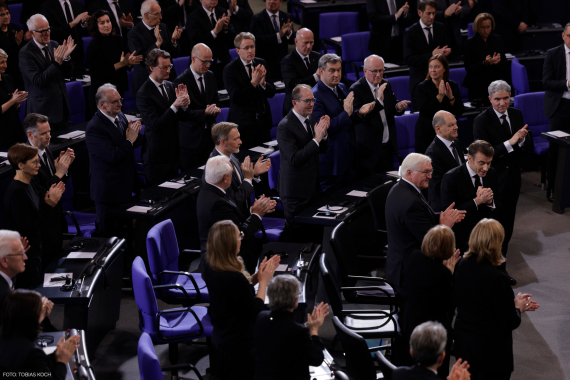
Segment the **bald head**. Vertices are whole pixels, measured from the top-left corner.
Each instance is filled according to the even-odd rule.
[[[369,55],[364,61],[364,74],[369,83],[376,87],[383,79],[384,67],[384,60],[380,56],[376,55]]]
[[[210,66],[213,57],[211,49],[207,45],[200,43],[194,46],[191,53],[191,66],[192,70],[198,74],[202,75],[206,73]]]
[[[298,52],[303,55],[309,55],[313,47],[314,43],[314,34],[310,29],[306,28],[302,28],[296,33],[295,44]]]
[[[458,128],[456,119],[453,114],[446,111],[438,111],[434,116],[432,123],[432,125],[437,135],[449,141],[454,141],[454,139],[458,137]]]

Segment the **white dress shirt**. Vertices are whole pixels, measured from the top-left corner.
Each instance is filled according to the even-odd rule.
[[[65,17],[67,20],[67,15],[65,11],[65,8],[64,3],[67,2],[69,7],[70,12],[72,17],[72,20],[68,20],[68,23],[70,23],[75,20],[75,16],[74,14],[70,2],[66,0],[59,0],[61,6]]]
[[[514,150],[512,146],[509,141],[510,140],[508,140],[504,142],[504,146],[506,147],[508,153],[510,153]],[[508,122],[508,126],[512,135],[512,128],[510,123],[510,119],[507,111],[504,115],[505,115],[507,116],[505,122]],[[498,110],[493,109],[499,119],[499,123],[504,123],[503,122],[501,118],[503,114],[497,111]],[[521,141],[523,142],[518,143],[519,147],[522,147],[526,138]]]
[[[452,156],[453,157],[455,158],[454,154],[453,149],[451,146],[451,145],[453,142],[454,141],[450,141],[436,134],[437,137],[443,142],[450,152]],[[458,154],[460,153],[458,152],[457,152]]]
[[[430,26],[425,25],[421,20],[419,22],[426,39],[426,40],[428,43],[429,44],[428,30],[424,29],[425,28],[429,28],[431,32],[432,36],[432,40],[434,38],[433,29],[433,24]]]
[[[270,12],[266,9],[267,15],[268,13],[272,26],[273,24],[273,17],[271,16],[276,16],[275,20],[278,28],[280,31],[281,27],[279,17],[279,10],[278,12],[274,14]],[[278,31],[276,34],[278,43],[280,43],[283,41],[282,40]],[[291,37],[292,33],[292,29],[286,36],[287,39]]]
[[[565,43],[564,46],[565,53],[566,71],[566,83],[568,90],[563,93],[562,97],[566,99],[570,99],[570,85],[569,87],[568,83],[570,80],[570,48],[568,48]]]

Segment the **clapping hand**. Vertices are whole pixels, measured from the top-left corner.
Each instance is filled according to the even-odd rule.
[[[247,156],[244,160],[241,165],[241,168],[245,178],[251,180],[253,179],[254,175],[254,166],[249,156]]]
[[[269,171],[271,167],[271,161],[268,157],[263,163],[262,161],[264,156],[260,156],[254,166],[254,176],[258,176]]]
[[[411,101],[403,100],[405,101],[398,102],[396,106],[397,110],[401,112],[407,108],[410,103],[411,105]]]
[[[176,95],[176,99],[174,103],[173,102],[174,107],[178,108],[179,107],[185,107],[189,106],[191,101],[190,100],[187,89],[186,85],[180,84],[179,83],[178,88],[175,88]]]
[[[452,90],[449,84],[449,82],[446,82],[445,85],[445,94],[447,97],[447,98],[451,100],[453,98],[454,98]],[[444,82],[443,79],[440,83],[440,84]]]
[[[268,283],[273,276],[275,271],[279,265],[281,257],[278,255],[274,255],[268,260],[266,256],[263,260],[259,265],[258,271],[252,277],[252,284],[260,283],[260,287],[266,287]]]
[[[262,217],[267,213],[270,213],[274,211],[276,206],[276,201],[270,199],[262,195],[260,198],[256,199],[252,207],[251,208],[251,214],[256,214]]]
[[[329,311],[329,305],[322,302],[312,310],[314,311],[310,314],[307,314],[307,320],[306,325],[309,329],[310,335],[318,335],[318,329],[323,325],[325,317],[329,315],[328,309]]]
[[[259,65],[257,66],[252,68],[252,78],[251,82],[254,87],[257,87],[257,85],[263,82],[264,85],[265,81],[265,70],[263,65]]]
[[[461,5],[461,1],[459,1],[456,5],[455,11],[454,13],[455,15],[459,15],[461,13],[462,9]]]
[[[61,198],[62,195],[65,190],[65,185],[64,183],[60,181],[59,183],[55,184],[54,183],[46,193],[44,199],[45,203],[52,207],[55,207]]]
[[[439,220],[440,224],[448,226],[450,228],[452,228],[454,224],[458,223],[465,218],[466,211],[460,211],[453,208],[456,205],[454,201],[446,210],[441,212]]]
[[[494,195],[492,189],[488,188],[484,188],[483,186],[479,186],[478,191],[477,189],[475,201],[477,205],[484,204],[488,204],[492,203]]]
[[[28,30],[24,35],[24,40],[27,41],[31,40],[33,38],[33,34],[32,31]]]
[[[343,107],[345,111],[348,115],[349,117],[352,116],[353,110],[354,93],[352,92],[350,92],[343,102]]]
[[[385,83],[380,86],[379,87],[377,93],[377,97],[379,101],[383,102],[384,100],[384,92],[386,88],[388,83]]]
[[[221,114],[221,109],[216,106],[216,104],[211,104],[213,105],[207,105],[206,109],[205,110],[205,114],[209,116],[217,116],[220,112]]]
[[[69,60],[71,54],[75,49],[77,45],[74,42],[73,37],[69,36],[66,41],[65,39],[63,45],[64,47],[63,60]]]
[[[405,17],[409,11],[409,6],[407,1],[398,11],[395,16],[396,16],[397,20],[398,19],[403,16]]]
[[[441,102],[442,102],[444,97],[446,94],[446,85],[444,80],[441,80],[438,87],[438,93],[437,97],[440,103]]]
[[[176,43],[176,41],[180,39],[183,31],[176,26],[172,36],[172,42],[175,43]]]
[[[43,318],[41,318],[42,320],[49,316],[53,308],[54,304],[52,301],[51,301],[46,297],[42,297],[42,312]]]
[[[279,33],[280,37],[282,38],[287,35],[292,31],[293,25],[291,21],[289,20],[288,19],[286,24],[285,22],[281,27]]]
[[[447,380],[469,380],[470,378],[470,374],[468,370],[470,366],[469,365],[467,361],[463,361],[460,357],[453,366],[448,377],[447,376]]]
[[[63,178],[67,172],[70,166],[73,162],[75,158],[74,151],[69,148],[65,151],[62,151],[57,159],[54,160],[54,164],[56,171],[55,175],[59,177],[59,178]]]
[[[133,25],[133,18],[131,14],[129,12],[128,16],[124,16],[126,15],[123,13],[119,20],[120,27],[127,28],[131,28]]]
[[[75,335],[70,337],[65,341],[63,335],[58,342],[57,347],[55,353],[56,362],[60,362],[66,364],[70,361],[73,354],[79,346],[80,337],[79,335]]]
[[[21,237],[20,240],[21,243],[25,254],[28,250],[32,247],[29,244],[27,237]]]
[[[315,140],[320,143],[325,136],[330,125],[330,117],[324,114],[314,128]]]
[[[376,102],[375,101],[362,105],[362,107],[358,110],[358,114],[361,115],[365,115],[371,112],[375,106]]]
[[[127,129],[125,135],[126,133],[126,139],[131,141],[134,145],[134,143],[138,137],[139,132],[142,130],[142,126],[140,120],[138,120],[134,122],[132,121],[133,120],[129,121]]]
[[[156,44],[157,48],[160,48],[163,42],[163,41],[162,37],[160,33],[159,25],[156,25],[154,29],[154,35],[156,39]]]
[[[519,292],[515,298],[515,307],[519,309],[522,314],[526,311],[534,311],[540,307],[537,303],[537,302],[531,299],[532,296],[529,294],[523,294]]]
[[[232,14],[235,12],[237,5],[237,0],[230,0],[229,3],[229,13]]]
[[[227,29],[229,24],[230,18],[231,17],[226,14],[225,14],[221,16],[223,17],[218,18],[218,20],[214,29],[213,30],[213,31],[216,35],[220,33],[223,29]]]
[[[127,51],[127,65],[129,66],[138,65],[143,60],[143,56],[141,55],[134,55],[136,54],[136,50],[131,53],[130,55]]]
[[[18,89],[16,89],[13,93],[11,98],[10,100],[12,103],[12,105],[16,105],[19,106],[22,102],[26,100],[28,93],[29,92],[22,91],[18,91]]]
[[[24,36],[24,32],[25,31],[21,30],[17,32],[13,32],[15,33],[15,42],[19,45],[21,44]]]
[[[447,260],[443,260],[443,265],[445,265],[451,272],[453,274],[456,265],[461,258],[459,249],[456,249],[456,250],[452,256],[448,259]]]

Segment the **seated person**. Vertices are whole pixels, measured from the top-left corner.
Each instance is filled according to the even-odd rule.
[[[320,303],[307,317],[308,321],[306,326],[295,322],[293,318],[293,313],[298,307],[300,284],[295,276],[285,275],[280,275],[271,279],[267,289],[270,311],[263,311],[258,315],[255,327],[254,341],[256,365],[255,380],[277,380],[310,379],[309,366],[319,366],[324,360],[324,344],[318,336],[318,331],[328,313],[328,304]]]
[[[13,278],[18,274],[24,272],[25,268],[25,260],[27,260],[26,250],[23,244],[27,245],[27,240],[21,237],[19,233],[15,231],[5,230],[0,230],[0,309],[5,297],[14,289]]]

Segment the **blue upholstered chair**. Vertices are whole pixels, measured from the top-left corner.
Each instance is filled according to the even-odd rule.
[[[133,97],[131,93],[132,91],[133,71],[135,70],[129,70],[127,71],[128,83],[128,89],[124,94],[124,98],[122,110],[126,111],[137,108],[136,103],[136,93]]]
[[[400,101],[406,100],[411,101],[411,95],[409,91],[409,76],[397,76],[399,77],[388,78],[384,78],[390,83],[397,100]],[[412,111],[412,104],[410,103],[406,109],[406,110]]]
[[[73,210],[73,182],[70,176],[65,186],[65,190],[61,197],[62,207],[68,227],[68,233],[63,235],[70,238],[74,236],[91,237],[96,228],[95,224],[96,214],[79,212]]]
[[[413,113],[411,114],[407,114],[400,116],[395,117],[396,128],[398,143],[398,150],[401,155],[403,160],[409,153],[415,152],[415,126],[417,122],[419,115],[418,113]]]
[[[473,23],[469,23],[468,26],[468,38],[470,38],[474,37],[476,33],[474,32],[473,27]]]
[[[74,125],[79,124],[85,121],[85,113],[86,109],[84,93],[83,88],[83,83],[79,81],[67,82],[66,86],[68,94],[70,109],[70,114],[69,119]]]
[[[335,37],[340,37],[346,34],[351,33],[359,32],[359,27],[358,12],[333,12],[329,13],[321,13],[319,16],[319,37],[321,41],[321,54],[333,53],[337,53],[335,46],[326,45],[323,39],[329,39]]]
[[[466,75],[466,71],[464,67],[460,67],[462,68],[454,68],[450,69],[450,80],[452,80],[456,82],[459,88],[461,94],[462,102],[468,102],[468,89],[464,87],[463,86],[462,84],[464,80]]]
[[[227,117],[229,112],[229,108],[225,107],[227,108],[221,108],[221,113],[217,115],[216,119],[216,123],[227,121]]]
[[[173,59],[172,63],[177,75],[179,75],[183,73],[186,69],[188,69],[190,62],[190,58],[188,55],[187,57],[183,57],[175,58]]]
[[[11,20],[10,22],[18,25],[22,28],[25,26],[20,23],[20,19],[22,11],[22,6],[21,2],[16,4],[9,4],[8,7],[11,16]]]
[[[515,57],[511,63],[511,73],[513,86],[515,91],[515,95],[525,94],[530,92],[529,82],[526,68],[524,65],[520,64],[519,60]]]
[[[91,43],[93,38],[91,37],[82,37],[84,49],[84,64],[86,68],[89,68],[89,63],[87,60],[87,52],[89,44]]]
[[[346,70],[346,76],[348,80],[355,81],[361,77],[359,73],[366,57],[372,54],[368,49],[368,47],[370,36],[370,32],[358,32],[356,33],[351,33],[342,35],[342,56],[343,64],[345,64]]]

